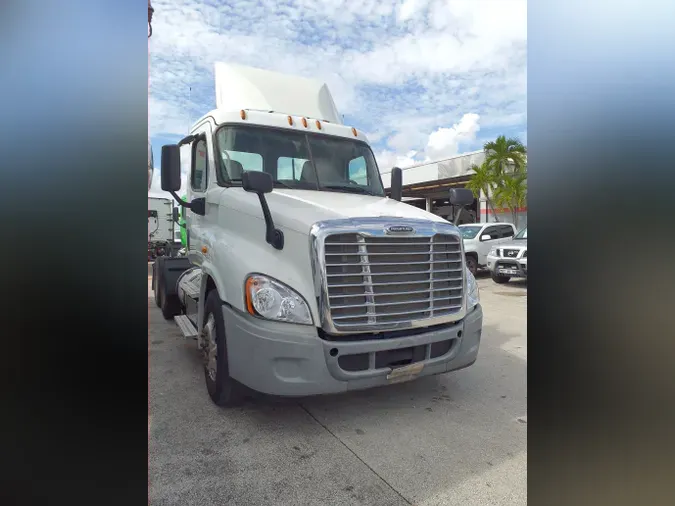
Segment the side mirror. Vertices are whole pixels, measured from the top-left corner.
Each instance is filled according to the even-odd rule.
[[[491,240],[492,238],[492,236],[488,234],[485,234],[481,236],[480,240],[483,241]]]
[[[180,150],[179,146],[174,144],[175,145],[166,145],[162,146],[161,155],[161,186],[163,191],[175,192],[179,190],[181,186],[180,161]]]
[[[276,249],[281,250],[284,246],[284,236],[283,231],[275,227],[271,213],[264,194],[273,192],[273,179],[271,175],[267,173],[258,171],[244,171],[242,174],[242,186],[244,190],[248,192],[257,193],[259,199],[266,225],[266,241]]]
[[[458,206],[464,206],[472,204],[474,200],[474,196],[472,191],[468,189],[464,188],[454,188],[449,191],[449,200],[451,205]]]
[[[179,209],[176,207],[174,207],[173,210],[173,221],[177,223],[179,222]]]
[[[399,167],[394,167],[391,172],[391,197],[393,200],[402,201],[402,171]]]
[[[260,194],[271,193],[273,190],[273,181],[272,177],[269,173],[258,171],[244,171],[242,174],[242,186],[245,191]]]

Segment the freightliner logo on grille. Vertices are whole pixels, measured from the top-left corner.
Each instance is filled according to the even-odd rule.
[[[386,234],[390,234],[415,233],[415,229],[413,227],[405,225],[390,225],[384,228]]]

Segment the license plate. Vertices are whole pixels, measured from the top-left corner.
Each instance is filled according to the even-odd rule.
[[[510,269],[502,268],[498,271],[503,274],[517,275],[519,271],[515,269]]]
[[[387,380],[392,383],[396,383],[401,382],[412,380],[420,374],[424,367],[424,363],[420,362],[393,369],[387,376]]]

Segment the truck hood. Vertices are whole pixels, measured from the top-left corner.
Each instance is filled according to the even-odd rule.
[[[527,242],[526,238],[521,240],[512,240],[499,244],[498,248],[526,249],[527,249]]]
[[[447,220],[410,205],[388,198],[337,192],[288,189],[275,189],[272,193],[265,195],[274,221],[277,226],[290,229],[306,235],[314,223],[326,220],[365,217],[389,217],[427,220],[448,224]],[[222,204],[238,212],[262,219],[262,211],[257,195],[245,192],[240,188],[230,188],[225,191]]]

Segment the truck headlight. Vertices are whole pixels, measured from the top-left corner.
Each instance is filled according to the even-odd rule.
[[[472,275],[468,268],[466,270],[467,290],[466,288],[467,298],[467,309],[473,309],[480,302],[479,289],[475,278],[473,274]]]
[[[260,275],[252,275],[247,278],[245,285],[245,298],[247,311],[252,315],[271,320],[292,323],[312,325],[313,321],[309,308],[303,297],[287,286],[266,276]]]
[[[488,255],[491,256],[499,257],[499,253],[498,248],[493,248],[489,251]]]

